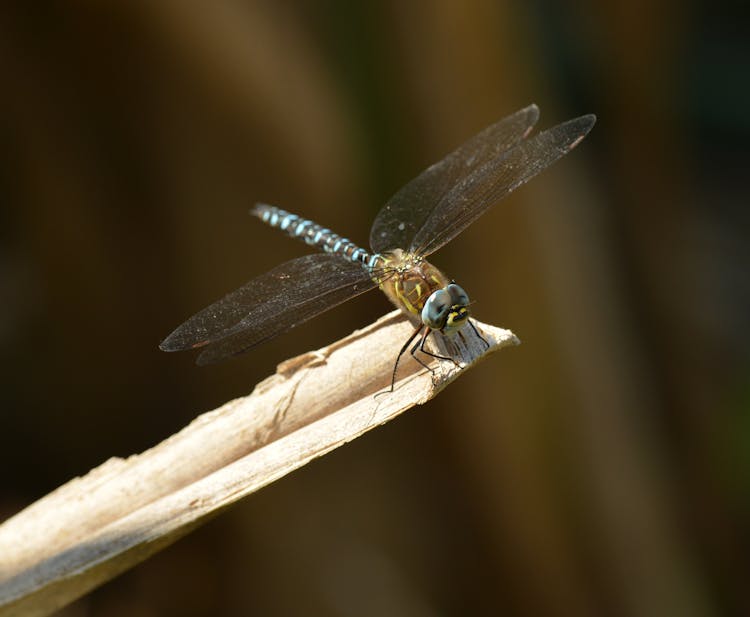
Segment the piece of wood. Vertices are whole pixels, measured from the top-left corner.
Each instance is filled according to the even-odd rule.
[[[461,358],[462,370],[449,361],[432,361],[433,373],[425,370],[406,354],[402,359],[394,393],[388,393],[395,355],[414,328],[397,310],[371,325],[323,349],[296,357],[279,365],[277,373],[258,384],[253,393],[198,417],[188,426],[152,449],[126,459],[112,458],[83,477],[72,480],[0,525],[0,615],[29,617],[47,615],[150,556],[234,502],[409,409],[432,398],[466,368],[500,347],[519,343],[512,332],[477,323],[489,349],[470,330],[454,351]]]

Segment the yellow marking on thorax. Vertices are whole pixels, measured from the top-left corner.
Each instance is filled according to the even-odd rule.
[[[412,304],[409,297],[409,293],[404,290],[401,279],[398,279],[394,285],[394,290],[398,299],[408,311],[415,314],[420,311]],[[419,300],[421,294],[419,284],[411,292],[417,291],[416,300]]]
[[[383,258],[385,267],[395,270],[392,276],[382,281],[376,280],[380,288],[385,294],[396,306],[409,313],[419,315],[427,299],[432,292],[443,287],[448,284],[448,279],[436,268],[424,260],[397,250]]]

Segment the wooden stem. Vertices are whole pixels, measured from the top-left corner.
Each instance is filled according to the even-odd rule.
[[[511,332],[482,324],[476,324],[489,346],[470,334],[456,345],[463,369],[450,362],[435,361],[432,374],[412,361],[400,366],[394,393],[388,393],[393,363],[400,344],[412,333],[412,325],[397,311],[323,349],[281,363],[276,374],[261,382],[249,396],[231,401],[216,410],[201,415],[183,430],[143,453],[124,459],[112,458],[83,477],[72,480],[0,525],[0,616],[46,616],[157,552],[234,502],[409,409],[432,398],[463,371],[494,350],[519,342]]]

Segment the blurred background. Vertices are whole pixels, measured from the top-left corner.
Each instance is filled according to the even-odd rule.
[[[270,1],[4,3],[0,18],[1,134],[0,163],[0,518],[6,518],[66,481],[109,459],[143,451],[231,398],[247,394],[284,359],[325,345],[392,309],[381,293],[369,293],[234,361],[198,369],[191,354],[163,354],[156,345],[185,318],[257,275],[308,250],[247,216],[257,199],[306,215],[363,244],[380,205],[403,184],[483,127],[532,102],[540,104],[542,128],[594,111],[599,121],[581,147],[495,208],[432,259],[470,292],[478,319],[514,330],[524,345],[494,355],[432,401],[248,498],[201,529],[65,609],[66,616],[306,615],[313,616],[553,615],[750,615],[748,543],[750,504],[750,250],[749,235],[750,46],[733,2],[569,2]]]

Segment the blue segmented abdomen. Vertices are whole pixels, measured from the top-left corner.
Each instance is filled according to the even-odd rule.
[[[314,222],[276,207],[265,204],[257,204],[250,212],[272,227],[281,229],[289,236],[303,241],[309,245],[317,247],[326,252],[337,254],[351,261],[360,263],[365,267],[371,270],[381,264],[383,258],[378,254],[371,254],[349,240]]]

